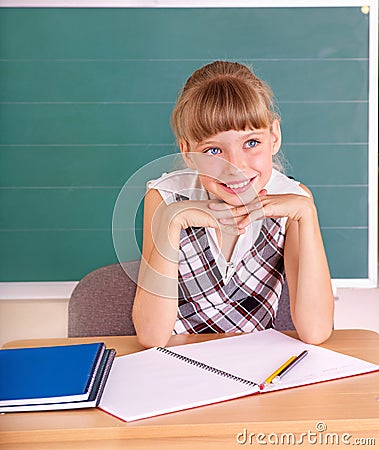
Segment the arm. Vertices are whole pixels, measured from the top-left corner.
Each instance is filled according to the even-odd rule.
[[[326,340],[332,331],[334,311],[334,301],[329,271],[319,226],[316,208],[311,193],[305,186],[300,186],[309,193],[309,197],[292,194],[279,194],[267,195],[264,190],[260,193],[260,197],[249,204],[242,207],[235,207],[225,204],[211,204],[210,208],[218,210],[228,208],[238,222],[238,226],[243,229],[253,220],[269,217],[273,218],[288,217],[284,250],[284,261],[290,297],[291,316],[299,336],[303,341],[314,344],[318,344]],[[222,219],[223,223],[231,223],[231,219]]]
[[[138,339],[143,346],[148,347],[166,345],[172,333],[177,316],[178,300],[178,266],[180,231],[191,226],[221,228],[228,233],[239,234],[243,232],[238,230],[236,224],[229,226],[220,225],[216,217],[227,217],[231,215],[228,211],[217,213],[211,211],[208,207],[209,201],[184,201],[176,202],[166,205],[157,190],[151,188],[145,196],[144,215],[144,229],[142,257],[137,289],[133,309],[133,319]]]
[[[284,255],[285,267],[290,296],[291,315],[296,329],[301,339],[306,342],[313,344],[320,344],[329,337],[333,327],[334,307],[334,301],[329,271],[318,220],[317,213],[310,191],[305,186],[301,186],[311,195],[309,199],[302,199],[298,214],[294,216],[296,220],[288,218]]]
[[[166,207],[162,198],[157,190],[152,189],[146,193],[144,207],[144,225],[142,257],[137,289],[133,307],[133,321],[139,341],[144,347],[165,346],[172,332],[177,315],[178,269],[178,254],[180,229],[171,227],[167,220]]]

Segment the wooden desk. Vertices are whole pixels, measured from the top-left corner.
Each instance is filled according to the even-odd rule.
[[[221,449],[269,447],[256,441],[258,433],[265,433],[259,440],[268,443],[276,438],[287,443],[284,433],[295,433],[298,440],[301,433],[314,433],[303,437],[303,444],[296,444],[301,448],[316,448],[320,445],[310,445],[326,438],[326,433],[337,433],[341,448],[346,446],[340,440],[349,441],[351,446],[357,438],[375,439],[377,446],[379,442],[379,372],[261,395],[257,395],[129,423],[124,422],[96,408],[83,410],[2,414],[0,418],[0,446],[8,450],[17,449],[101,449],[108,450],[121,448],[140,449]],[[379,364],[379,334],[364,330],[335,330],[331,338],[322,346]],[[134,337],[50,339],[9,342],[4,348],[63,344],[84,342],[103,341],[110,347],[116,348],[119,355],[143,350]],[[169,345],[176,345],[223,337],[223,335],[205,335],[189,336],[173,336]],[[254,433],[251,443],[243,444],[244,434],[239,435],[240,443],[235,438],[245,430],[249,434]],[[316,425],[321,422],[327,426],[327,431],[317,432]],[[343,433],[349,433],[350,437],[342,437]],[[288,448],[283,445],[275,445],[281,448]],[[369,446],[374,447],[372,439]],[[324,443],[319,447],[326,448]]]

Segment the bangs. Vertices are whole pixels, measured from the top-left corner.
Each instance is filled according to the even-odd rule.
[[[220,132],[232,130],[238,131],[252,129],[269,128],[278,115],[273,111],[272,96],[267,95],[268,85],[261,86],[262,90],[234,77],[226,76],[220,76],[193,88],[182,92],[181,101],[173,111],[171,122],[177,138],[182,140],[188,145],[202,141],[207,138]]]

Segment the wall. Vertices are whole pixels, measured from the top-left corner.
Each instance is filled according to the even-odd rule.
[[[67,337],[67,312],[68,300],[21,301],[0,301],[0,347],[6,342],[19,339]],[[339,288],[337,292],[337,298],[335,302],[335,329],[367,329],[379,332],[379,301],[379,288],[373,289],[353,289]]]
[[[13,340],[35,338],[67,337],[67,314],[68,300],[60,300],[4,300],[0,301],[0,346],[9,341]]]

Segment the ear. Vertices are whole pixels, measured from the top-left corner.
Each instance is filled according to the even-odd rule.
[[[196,170],[196,166],[193,160],[192,160],[190,151],[189,146],[188,144],[181,140],[180,142],[179,140],[179,146],[182,157],[187,166],[191,169]]]
[[[272,155],[275,155],[279,150],[281,146],[281,130],[279,120],[275,119],[272,124],[270,129],[272,141],[273,142],[272,149]]]

